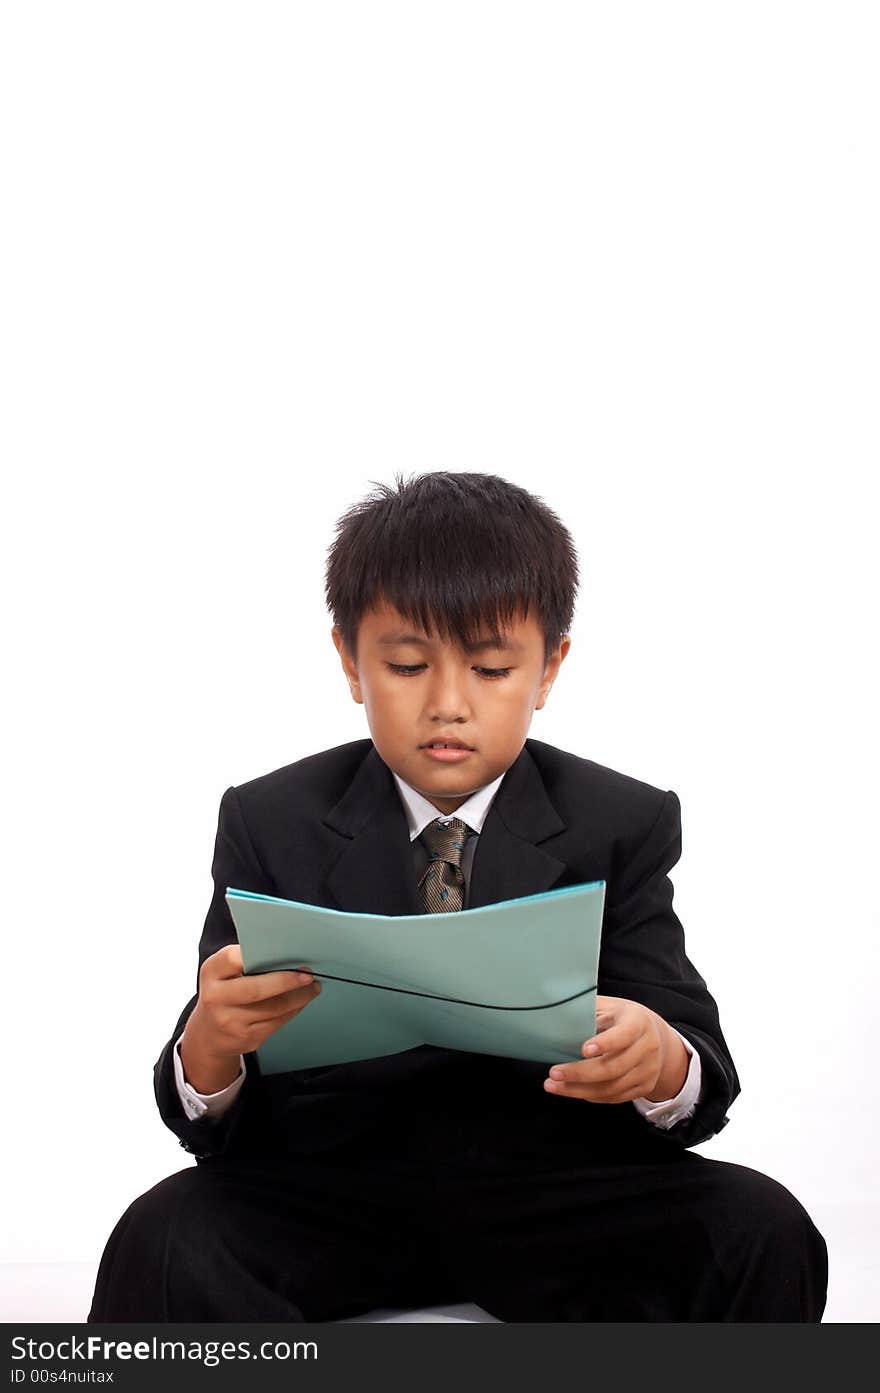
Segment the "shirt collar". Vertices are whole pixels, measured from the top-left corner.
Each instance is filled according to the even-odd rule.
[[[476,833],[480,833],[492,802],[505,775],[505,771],[490,783],[477,790],[452,814],[442,814],[438,808],[392,770],[393,775],[407,816],[411,841],[415,840],[430,822],[446,816],[459,818]]]

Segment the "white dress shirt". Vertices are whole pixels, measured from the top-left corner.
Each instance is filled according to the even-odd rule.
[[[701,1081],[701,1063],[699,1053],[681,1033],[676,1031],[689,1054],[689,1070],[681,1090],[674,1098],[660,1101],[638,1098],[631,1100],[639,1113],[655,1126],[667,1130],[693,1113],[698,1099]],[[240,1074],[227,1087],[213,1094],[200,1094],[185,1079],[179,1052],[183,1031],[174,1044],[173,1057],[176,1085],[187,1118],[218,1117],[230,1107],[243,1084],[245,1073],[244,1056],[239,1057]],[[461,868],[468,885],[477,839],[504,774],[475,792],[451,815],[464,821],[478,835],[467,838],[461,860]],[[392,770],[407,817],[411,842],[435,819],[443,821],[444,817],[433,804]]]

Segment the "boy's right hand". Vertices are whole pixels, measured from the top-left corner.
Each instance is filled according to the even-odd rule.
[[[200,968],[198,999],[188,1019],[180,1046],[180,1054],[186,1079],[195,1090],[205,1094],[221,1091],[239,1075],[239,1056],[256,1050],[265,1039],[306,1007],[321,992],[321,985],[307,969],[302,972],[282,970],[244,976],[240,945],[232,944],[224,947],[205,959]]]

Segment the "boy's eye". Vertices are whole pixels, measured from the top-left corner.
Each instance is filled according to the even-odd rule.
[[[389,663],[388,666],[394,671],[402,675],[413,675],[424,668],[425,664],[417,665],[404,665]],[[511,670],[510,668],[492,669],[479,667],[474,670],[489,678],[506,678]]]

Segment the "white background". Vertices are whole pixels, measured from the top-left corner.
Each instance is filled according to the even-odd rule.
[[[573,530],[583,574],[569,657],[530,734],[679,794],[684,854],[672,877],[690,956],[714,993],[743,1087],[726,1130],[698,1151],[766,1171],[798,1195],[833,1247],[843,1204],[876,1246],[877,742],[875,514],[868,494],[878,467],[878,127],[876,7],[842,3],[223,4],[7,4],[1,25],[5,596],[7,602],[3,788],[5,1259],[96,1260],[122,1209],[160,1178],[191,1163],[154,1108],[152,1067],[194,985],[219,800],[226,787],[369,731],[340,668],[323,602],[323,566],[336,518],[379,479],[436,468],[495,472],[538,493]]]

